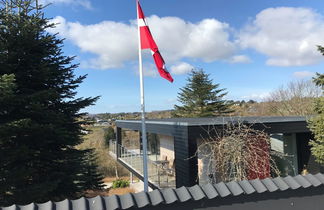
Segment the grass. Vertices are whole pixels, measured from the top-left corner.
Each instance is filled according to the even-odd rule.
[[[106,127],[90,127],[86,129],[90,130],[90,132],[84,136],[84,142],[76,147],[79,149],[93,149],[97,157],[98,170],[105,178],[102,180],[105,182],[112,182],[117,179],[116,176],[116,170],[115,172],[116,166],[118,172],[119,178],[126,180],[130,179],[129,175],[129,171],[119,164],[114,158],[109,155],[108,150],[108,146],[107,146],[104,138],[105,132]],[[99,195],[102,196],[109,196],[115,194],[120,195],[128,193],[132,193],[135,192],[133,188],[128,187],[115,189],[110,188],[105,190],[89,190],[85,192],[85,197],[94,197]]]
[[[100,196],[106,196],[117,195],[121,195],[129,193],[134,193],[135,191],[135,190],[129,187],[125,188],[121,188],[113,189],[112,188],[105,190],[100,191],[96,191],[90,190],[86,192],[85,197],[91,198],[99,195]]]
[[[129,187],[125,188],[122,188],[110,189],[108,194],[111,195],[120,195],[128,193],[134,193],[135,191],[135,190]]]
[[[114,177],[106,177],[102,180],[106,183],[113,182],[114,181],[118,179],[118,178]],[[128,176],[122,176],[124,177],[119,177],[120,180],[121,179],[130,181],[130,177]]]
[[[97,157],[97,163],[99,167],[98,168],[99,172],[106,177],[116,177],[116,172],[115,170],[117,166],[118,175],[121,176],[128,176],[129,172],[123,167],[118,163],[117,163],[115,159],[109,155],[108,150],[108,146],[107,146],[104,138],[105,132],[106,127],[89,127],[88,130],[90,130],[89,134],[85,135],[84,138],[85,139],[83,143],[78,146],[77,148],[82,149],[94,149],[94,151]]]

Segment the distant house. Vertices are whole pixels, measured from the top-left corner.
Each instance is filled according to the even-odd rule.
[[[309,172],[316,173],[321,169],[315,164],[313,159],[310,154],[309,140],[313,137],[307,126],[306,117],[217,117],[215,118],[183,118],[148,120],[146,121],[148,141],[148,163],[149,185],[153,188],[191,186],[198,183],[205,184],[208,180],[208,174],[206,174],[206,166],[196,153],[197,147],[200,143],[202,139],[209,135],[207,131],[212,127],[218,129],[231,122],[240,122],[251,124],[253,128],[263,130],[269,134],[271,138],[271,149],[288,155],[287,161],[278,160],[278,164],[283,175],[298,175],[306,166]],[[138,177],[142,179],[143,170],[142,155],[142,147],[140,135],[141,127],[141,121],[137,120],[116,120],[117,132],[116,142],[111,142],[110,151],[116,155],[119,162]]]
[[[94,122],[94,126],[107,126],[111,125],[111,121],[107,120],[104,120],[98,119],[97,119],[95,124]]]

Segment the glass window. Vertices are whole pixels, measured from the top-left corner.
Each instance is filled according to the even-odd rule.
[[[150,160],[155,161],[159,160],[160,158],[160,143],[158,135],[153,133],[148,133],[147,135],[147,139],[148,145],[147,143],[148,149],[148,156]]]
[[[272,134],[270,135],[271,141],[271,150],[272,150],[277,154],[272,156],[272,157],[275,161],[281,173],[281,176],[293,175],[297,175],[298,169],[297,144],[296,146],[296,135],[291,133],[286,134],[280,133],[275,133],[277,134]]]

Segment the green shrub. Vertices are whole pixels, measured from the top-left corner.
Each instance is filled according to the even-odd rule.
[[[113,181],[112,186],[113,189],[120,188],[122,188],[129,187],[130,183],[129,181],[121,179],[120,179]]]
[[[110,126],[110,127],[104,129],[104,136],[106,144],[107,145],[109,145],[109,141],[112,140],[114,140],[116,137],[116,135],[113,127]]]

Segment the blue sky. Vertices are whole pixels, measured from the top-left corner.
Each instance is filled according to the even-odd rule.
[[[324,72],[324,57],[317,52],[316,45],[324,45],[324,4],[317,0],[247,0],[243,1],[233,0],[203,0],[199,1],[185,0],[141,0],[142,7],[153,35],[166,62],[168,68],[174,79],[174,84],[158,76],[151,57],[147,51],[143,51],[145,79],[145,98],[147,111],[157,110],[172,109],[175,103],[179,89],[185,85],[188,72],[193,68],[202,68],[208,73],[215,83],[220,83],[220,87],[226,88],[228,92],[227,99],[240,100],[264,100],[271,91],[290,81],[301,79],[309,79],[317,72]],[[66,39],[64,49],[65,55],[75,55],[80,66],[76,71],[77,75],[89,74],[78,90],[78,97],[102,96],[94,106],[88,107],[85,111],[92,113],[117,112],[129,112],[140,111],[138,63],[137,59],[136,0],[108,0],[104,1],[94,0],[43,0],[44,3],[53,2],[51,6],[47,7],[45,11],[47,17],[52,17],[52,21],[60,24],[50,32],[59,32],[59,36]]]

